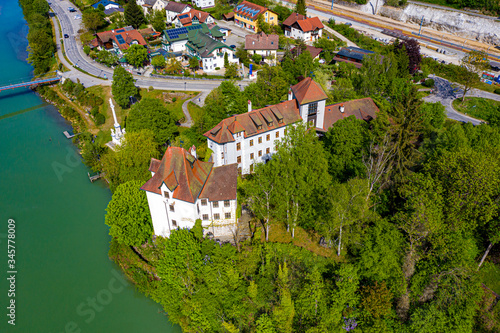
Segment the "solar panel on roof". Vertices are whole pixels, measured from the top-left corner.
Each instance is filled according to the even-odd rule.
[[[179,19],[182,19],[187,17],[190,15],[185,14],[180,16],[179,15]]]
[[[122,36],[121,35],[117,35],[116,38],[119,44],[124,44],[125,42]]]
[[[116,30],[116,33],[121,33],[125,31],[124,29],[119,29],[121,30]]]

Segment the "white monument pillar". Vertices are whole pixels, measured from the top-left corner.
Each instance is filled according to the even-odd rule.
[[[111,98],[109,99],[110,107],[111,107],[114,120],[114,129],[111,129],[112,142],[117,145],[121,145],[121,142],[125,133],[125,129],[122,130],[120,125],[117,120],[113,102]]]

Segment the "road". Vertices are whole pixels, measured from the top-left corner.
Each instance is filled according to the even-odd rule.
[[[67,61],[60,55],[60,59],[65,64],[65,66],[71,69],[70,72],[66,72],[63,76],[72,79],[78,78],[86,86],[96,85],[96,84],[110,85],[110,80],[98,79],[85,74],[73,68],[72,64],[92,75],[101,78],[107,77],[108,79],[112,78],[113,75],[112,69],[108,68],[94,61],[84,54],[82,47],[78,39],[78,30],[81,29],[81,20],[74,19],[74,16],[81,15],[79,9],[72,13],[68,11],[68,7],[74,7],[75,6],[66,0],[50,2],[51,7],[57,19],[59,20],[63,34],[68,34],[69,38],[63,38],[65,54],[72,64],[67,63]],[[219,86],[222,81],[217,80],[185,80],[185,79],[168,80],[168,79],[147,78],[135,74],[136,85],[143,88],[153,87],[161,90],[188,90],[188,91],[208,92]],[[57,46],[59,50],[61,48],[60,36],[58,31],[57,23],[55,23]],[[249,84],[249,81],[243,80],[238,83],[243,87]]]
[[[453,108],[452,103],[454,99],[459,98],[463,96],[463,90],[459,88],[454,88],[452,84],[447,80],[437,76],[429,75],[430,78],[434,79],[435,84],[434,88],[436,93],[431,94],[424,98],[424,101],[429,102],[440,102],[446,109],[448,118],[464,122],[470,122],[475,125],[482,123],[482,121],[458,112]],[[500,95],[495,94],[475,89],[467,93],[465,97],[478,97],[500,101]]]

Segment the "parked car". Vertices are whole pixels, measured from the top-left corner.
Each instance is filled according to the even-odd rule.
[[[72,7],[68,7],[69,12],[76,12],[76,10]]]
[[[230,45],[230,48],[235,49],[236,49],[236,45]]]
[[[64,38],[69,38],[69,35],[68,34],[64,34]]]

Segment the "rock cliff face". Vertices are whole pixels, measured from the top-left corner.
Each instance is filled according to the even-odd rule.
[[[441,31],[445,31],[463,37],[475,39],[482,42],[494,45],[500,45],[500,22],[494,20],[452,11],[442,10],[413,4],[409,4],[406,8],[401,9],[385,6],[381,6],[379,12],[381,16],[389,17],[404,22],[408,22],[420,24],[423,16],[423,25]]]

